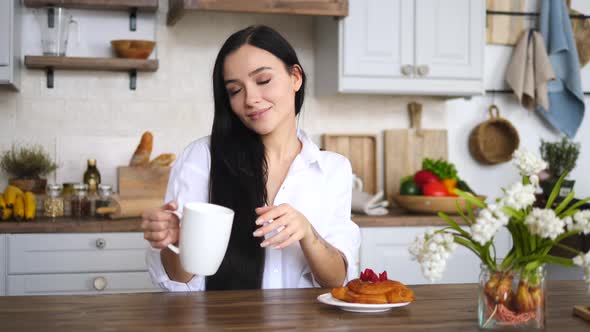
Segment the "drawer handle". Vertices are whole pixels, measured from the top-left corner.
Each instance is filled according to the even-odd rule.
[[[95,244],[98,249],[104,249],[106,246],[106,240],[101,238],[97,239]]]
[[[427,65],[421,65],[420,67],[419,65],[417,70],[419,75],[421,76],[425,76],[429,74],[429,66]]]
[[[401,71],[404,76],[409,76],[413,74],[414,72],[414,66],[410,65],[404,65],[403,67],[402,65]]]
[[[107,279],[103,277],[98,277],[94,279],[93,284],[94,288],[98,291],[103,291],[107,286]]]

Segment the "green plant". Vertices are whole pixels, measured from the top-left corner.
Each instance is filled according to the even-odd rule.
[[[580,151],[580,143],[571,142],[568,138],[563,137],[561,141],[553,142],[548,142],[541,140],[540,152],[542,159],[548,163],[548,171],[552,178],[557,178],[564,173],[570,173],[575,168],[577,159]]]
[[[39,145],[16,147],[14,144],[11,149],[4,152],[0,159],[0,167],[4,172],[17,178],[30,179],[34,179],[47,174],[57,169],[58,166],[52,161],[48,153]]]
[[[458,180],[457,171],[455,165],[442,159],[435,160],[428,158],[424,158],[422,165],[422,169],[432,172],[435,175],[441,180],[446,179],[451,179]]]

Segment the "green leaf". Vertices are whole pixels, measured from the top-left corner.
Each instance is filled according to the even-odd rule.
[[[470,250],[483,261],[482,254],[477,248],[472,241],[458,237],[454,237],[455,242],[469,249]]]
[[[466,217],[464,213],[462,208],[460,206],[458,200],[455,200],[455,204],[457,211],[462,218],[465,222],[465,223],[470,226],[474,223]]]
[[[460,228],[460,226],[446,214],[442,212],[440,212],[439,211],[438,216],[450,225],[453,229],[457,231],[463,235],[467,237],[470,237],[470,234],[464,230]]]
[[[487,205],[476,197],[470,194],[468,194],[458,189],[454,189],[454,193],[462,197],[467,200],[467,201],[472,203],[472,204],[481,208],[485,208],[488,206]]]
[[[558,264],[566,266],[572,266],[574,265],[572,259],[559,257],[554,256],[550,255],[547,255],[541,258],[542,262]]]
[[[519,221],[523,219],[524,219],[524,213],[522,213],[522,212],[510,207],[503,207],[503,209],[502,209],[505,213],[511,217],[518,219]]]
[[[589,201],[590,201],[590,197],[587,197],[577,202],[571,206],[558,217],[562,218],[566,216],[571,214],[568,213],[573,212],[572,215],[576,212],[575,210],[582,205]]]
[[[547,209],[551,208],[552,205],[555,200],[558,196],[561,188],[561,186],[565,178],[568,174],[568,172],[564,172],[560,177],[556,183],[550,195],[545,208]]]
[[[572,199],[574,198],[575,192],[572,190],[566,197],[557,207],[555,210],[555,214],[557,215],[564,209],[565,209]]]

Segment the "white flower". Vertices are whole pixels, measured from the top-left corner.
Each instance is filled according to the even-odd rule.
[[[585,211],[580,211],[574,214],[573,221],[571,217],[566,217],[564,220],[567,226],[568,231],[579,231],[585,234],[590,234],[590,210],[583,210]]]
[[[501,205],[513,208],[513,209],[518,210],[524,209],[533,204],[536,200],[535,193],[536,188],[532,185],[524,185],[520,182],[517,182],[510,187],[510,188],[505,190],[505,194],[501,201]]]
[[[487,208],[481,210],[475,222],[471,227],[472,239],[482,245],[484,245],[494,237],[500,228],[508,224],[509,219],[502,210],[502,204],[489,204]]]
[[[531,175],[529,178],[529,180],[533,186],[533,187],[538,188],[539,188],[539,177],[536,175]]]
[[[442,278],[442,274],[446,267],[446,262],[452,252],[456,247],[453,235],[446,233],[436,233],[432,230],[428,230],[425,234],[419,235],[412,244],[409,249],[412,259],[417,260],[421,265],[423,275],[428,279],[432,281]]]
[[[524,176],[529,176],[534,175],[547,168],[547,163],[532,153],[523,148],[520,148],[513,153],[513,160],[515,164],[519,170],[520,174]]]
[[[573,263],[583,268],[584,272],[584,277],[585,281],[589,284],[589,293],[590,291],[590,251],[589,251],[584,255],[581,254],[573,258]]]
[[[528,227],[529,231],[533,234],[541,236],[543,238],[548,238],[555,240],[559,235],[563,233],[566,222],[560,219],[556,216],[554,211],[550,209],[533,208],[530,214],[525,218],[524,222]]]

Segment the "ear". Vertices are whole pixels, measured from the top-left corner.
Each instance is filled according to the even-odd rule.
[[[297,92],[299,91],[303,83],[303,77],[302,73],[303,73],[302,69],[298,64],[294,64],[291,69],[291,73],[290,73],[294,91]]]

